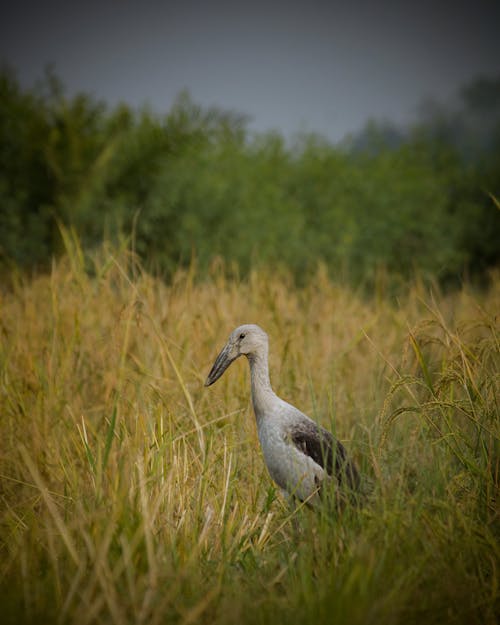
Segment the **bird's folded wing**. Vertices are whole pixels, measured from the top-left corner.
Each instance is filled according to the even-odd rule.
[[[341,484],[346,477],[348,487],[356,489],[359,479],[358,473],[353,463],[348,460],[345,447],[326,430],[318,426],[314,422],[304,421],[293,426],[290,431],[290,437],[291,441],[301,452],[310,457],[331,476],[335,476]]]

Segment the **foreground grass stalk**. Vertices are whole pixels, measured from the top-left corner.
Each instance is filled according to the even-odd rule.
[[[74,563],[79,567],[80,561],[79,556],[67,527],[59,513],[55,504],[35,465],[24,446],[20,444],[19,450],[32,478],[38,489],[49,511],[53,521]]]

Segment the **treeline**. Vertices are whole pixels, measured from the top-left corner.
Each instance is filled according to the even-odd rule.
[[[500,261],[500,212],[494,198],[500,198],[500,80],[479,80],[463,89],[455,110],[428,106],[418,125],[406,131],[373,123],[338,146],[314,135],[300,136],[290,143],[277,133],[251,134],[243,114],[199,107],[185,94],[181,94],[170,111],[162,116],[147,110],[135,111],[124,105],[111,109],[86,94],[67,97],[59,80],[50,73],[33,89],[23,91],[11,69],[0,72],[0,261],[4,269],[13,263],[24,268],[43,269],[62,248],[59,224],[74,227],[85,246],[95,246],[105,238],[134,234],[135,248],[146,265],[168,277],[175,268],[196,258],[201,270],[219,256],[244,274],[254,264],[289,267],[299,280],[324,261],[332,274],[370,287],[381,268],[396,282],[405,280],[415,272],[446,284],[458,281],[463,277],[481,278]]]

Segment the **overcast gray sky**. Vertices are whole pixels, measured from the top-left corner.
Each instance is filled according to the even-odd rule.
[[[447,101],[462,84],[478,76],[500,76],[500,2],[483,0],[467,3],[420,0],[416,2],[362,1],[339,2],[333,1],[225,2],[218,0],[169,2],[110,0],[78,2],[50,0],[36,2],[20,0],[3,7],[0,23],[0,58],[15,68],[23,85],[29,86],[42,76],[44,67],[51,62],[71,93],[82,90],[114,104],[122,100],[136,107],[146,103],[159,112],[167,111],[178,93],[186,87],[198,104],[234,109],[251,115],[254,130],[278,129],[289,136],[297,131],[317,131],[335,141],[360,128],[369,117],[400,122],[411,121],[422,99],[432,97]]]

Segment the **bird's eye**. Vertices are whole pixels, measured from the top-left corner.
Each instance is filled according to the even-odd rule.
[[[246,335],[244,334],[246,333],[242,333],[239,335],[239,339],[244,339]]]

